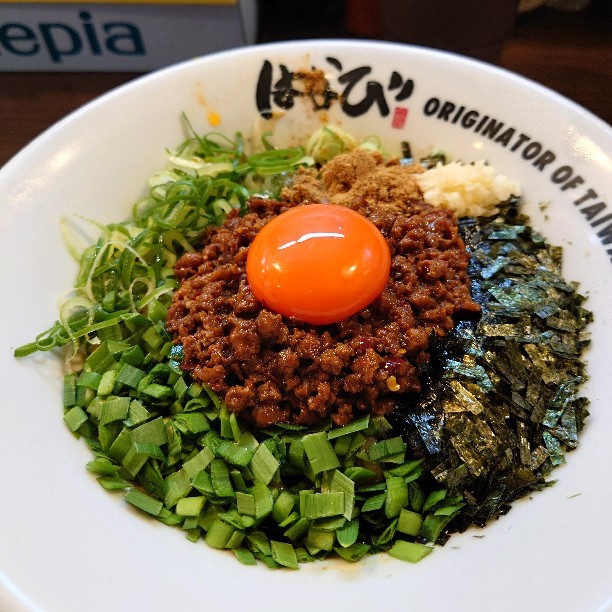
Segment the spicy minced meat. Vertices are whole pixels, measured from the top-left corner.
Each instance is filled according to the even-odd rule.
[[[261,428],[278,422],[311,425],[330,417],[336,425],[346,424],[361,413],[387,414],[394,408],[396,394],[420,392],[419,369],[429,358],[428,348],[431,333],[441,336],[452,329],[456,315],[479,310],[469,295],[467,269],[468,257],[453,214],[415,199],[405,204],[402,215],[357,196],[350,206],[371,220],[388,240],[392,258],[391,273],[382,295],[366,308],[336,324],[316,327],[275,313],[262,307],[249,288],[245,272],[248,249],[260,229],[271,219],[296,204],[252,197],[245,216],[229,215],[223,225],[206,231],[201,251],[185,253],[177,262],[174,270],[181,283],[168,314],[167,328],[184,350],[183,368],[191,372],[195,380],[208,385],[224,399],[229,409]]]

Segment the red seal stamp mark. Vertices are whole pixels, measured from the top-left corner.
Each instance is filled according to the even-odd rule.
[[[395,107],[393,114],[392,123],[392,127],[398,129],[402,129],[406,122],[408,115],[408,108],[404,107]]]

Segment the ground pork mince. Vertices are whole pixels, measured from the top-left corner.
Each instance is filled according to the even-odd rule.
[[[203,237],[202,250],[185,254],[176,263],[175,272],[181,283],[168,314],[167,328],[184,350],[183,368],[190,371],[196,381],[207,384],[224,399],[229,409],[260,428],[276,423],[312,425],[329,418],[337,425],[346,424],[361,413],[387,414],[394,408],[398,393],[420,392],[419,369],[429,358],[428,347],[431,334],[441,336],[451,330],[456,318],[478,312],[479,307],[471,300],[467,271],[468,257],[453,214],[424,203],[413,177],[421,168],[384,163],[378,154],[358,151],[338,156],[318,173],[302,172],[282,191],[283,202],[253,197],[244,216],[230,215],[222,226],[210,228]],[[370,219],[387,239],[392,257],[391,273],[383,294],[366,308],[337,324],[314,327],[263,308],[253,295],[246,280],[246,261],[248,250],[258,231],[274,217],[293,206],[340,201]]]

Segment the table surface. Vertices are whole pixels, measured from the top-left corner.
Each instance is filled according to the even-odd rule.
[[[588,9],[577,13],[557,11],[545,7],[519,17],[512,33],[506,42],[499,62],[501,66],[542,84],[570,98],[608,123],[612,125],[612,0],[594,0]],[[47,128],[72,111],[107,91],[140,76],[136,73],[80,73],[22,72],[18,73],[0,73],[0,166]],[[302,22],[299,30],[264,26],[260,35],[262,41],[275,40],[275,32],[282,31],[283,39],[338,36],[343,37],[351,36],[333,18],[324,20],[327,26],[321,27],[320,14],[315,23]]]

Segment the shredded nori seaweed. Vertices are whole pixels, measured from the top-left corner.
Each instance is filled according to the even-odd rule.
[[[575,448],[588,413],[588,400],[579,395],[579,388],[587,378],[582,354],[589,343],[585,330],[593,315],[582,306],[586,298],[578,293],[576,284],[565,282],[561,275],[561,249],[547,244],[543,237],[529,226],[527,217],[518,212],[519,200],[513,199],[502,206],[498,217],[460,219],[460,230],[471,256],[469,270],[473,298],[482,306],[479,320],[460,321],[451,335],[433,344],[431,361],[423,373],[425,392],[416,398],[405,398],[394,414],[392,422],[396,431],[401,431],[415,456],[424,458],[438,484],[449,488],[450,493],[463,495],[467,504],[449,526],[449,531],[462,531],[474,524],[483,526],[491,519],[507,512],[514,500],[552,484],[547,478],[552,469],[565,461],[565,453]]]

